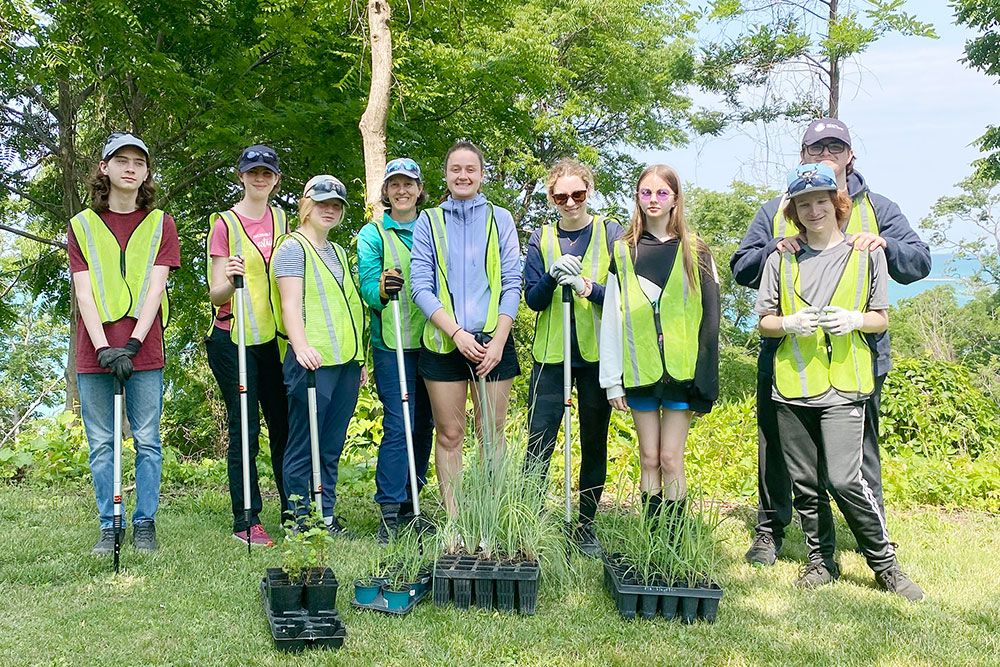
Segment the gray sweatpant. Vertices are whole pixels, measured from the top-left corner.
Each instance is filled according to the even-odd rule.
[[[777,402],[777,418],[784,459],[792,482],[793,505],[799,514],[810,561],[831,563],[834,557],[835,543],[832,515],[829,504],[818,502],[825,486],[838,505],[870,567],[877,573],[895,564],[895,552],[889,541],[882,510],[862,469],[865,403],[823,407],[807,407]],[[820,529],[829,526],[829,531]]]

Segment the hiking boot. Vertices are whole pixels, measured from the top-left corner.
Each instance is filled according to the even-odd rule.
[[[592,522],[587,522],[579,524],[574,533],[574,540],[578,549],[585,555],[591,557],[599,557],[602,551],[602,548],[596,535]]]
[[[253,546],[257,546],[270,547],[274,545],[273,541],[261,524],[254,524],[247,530],[234,532],[233,537],[244,544],[248,543]]]
[[[804,566],[800,572],[799,578],[796,580],[795,585],[800,588],[810,589],[833,583],[840,576],[839,568],[836,564],[831,562],[829,566],[823,562],[811,562]]]
[[[114,528],[102,528],[100,531],[100,537],[99,539],[92,549],[92,555],[103,556],[112,554],[114,549]]]
[[[152,552],[158,548],[154,521],[148,521],[134,525],[133,530],[133,546],[137,551]]]
[[[381,517],[375,540],[382,545],[387,545],[392,537],[396,535],[400,521],[400,505],[393,503],[381,504]]]
[[[769,533],[763,532],[757,532],[751,546],[745,556],[745,560],[752,565],[761,566],[772,566],[776,561],[777,555],[781,547],[782,538],[776,538]]]
[[[925,596],[923,590],[910,579],[902,570],[898,565],[894,565],[889,568],[875,574],[876,583],[880,589],[896,594],[911,602],[917,602],[923,600]]]

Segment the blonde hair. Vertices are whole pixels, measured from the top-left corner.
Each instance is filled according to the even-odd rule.
[[[313,199],[303,196],[298,199],[298,217],[299,223],[298,227],[300,230],[302,226],[308,223],[309,217],[316,205],[316,203]],[[342,224],[344,222],[343,218],[344,214],[343,212],[344,208],[343,202],[336,201],[341,204],[342,212],[338,225]]]
[[[684,213],[684,196],[678,174],[672,167],[664,164],[655,164],[647,167],[640,175],[635,187],[634,197],[635,201],[634,211],[629,225],[622,238],[633,250],[633,255],[647,224],[645,214],[640,206],[639,191],[641,183],[650,175],[658,176],[667,183],[674,193],[674,199],[667,225],[667,233],[673,237],[679,239],[684,271],[687,276],[689,285],[695,286],[699,284],[697,273],[701,264],[700,252],[708,250],[707,245],[690,232],[687,226]],[[697,248],[699,255],[696,261],[692,261],[692,239],[697,239]]]
[[[555,204],[552,195],[552,190],[558,179],[565,177],[577,177],[584,182],[589,195],[594,189],[594,177],[592,169],[585,164],[577,160],[569,158],[563,158],[555,163],[549,171],[545,181],[545,191],[546,197],[550,204]]]

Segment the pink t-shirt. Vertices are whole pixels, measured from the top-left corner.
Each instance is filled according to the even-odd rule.
[[[259,219],[252,219],[236,213],[247,235],[254,243],[260,251],[265,261],[269,262],[273,244],[273,224],[271,210],[269,206],[263,217]],[[210,257],[228,257],[230,253],[228,233],[228,227],[221,217],[216,217],[211,234],[209,249]],[[231,312],[231,304],[227,303],[218,309],[215,326],[227,331],[231,330],[231,321],[228,317]],[[218,318],[227,318],[223,320]]]

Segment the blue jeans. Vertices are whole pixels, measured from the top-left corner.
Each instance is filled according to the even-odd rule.
[[[332,516],[335,503],[339,463],[348,427],[356,406],[360,387],[360,365],[354,361],[339,365],[322,367],[315,371],[316,381],[317,425],[319,444],[319,461],[324,516]],[[308,510],[311,501],[312,475],[311,448],[307,391],[307,370],[298,364],[294,353],[289,349],[282,364],[288,399],[289,433],[283,460],[283,479],[286,495],[289,499],[289,510],[299,517]],[[300,500],[291,500],[292,496],[298,496]]]
[[[375,502],[379,504],[412,502],[410,496],[408,463],[398,371],[395,351],[382,349],[372,346],[375,380],[378,396],[383,405],[383,435],[379,448],[376,472],[376,487]],[[424,382],[417,374],[418,358],[421,350],[404,351],[404,364],[409,395],[408,408],[412,428],[414,457],[418,488],[418,492],[426,482],[426,474],[432,446],[433,424],[430,402]]]
[[[163,370],[136,371],[124,385],[126,413],[132,432],[136,454],[136,499],[132,522],[136,524],[153,521],[158,507],[162,466],[160,425],[163,403]],[[82,417],[89,445],[89,459],[101,529],[111,528],[113,521],[113,478],[114,378],[109,373],[77,373]]]

